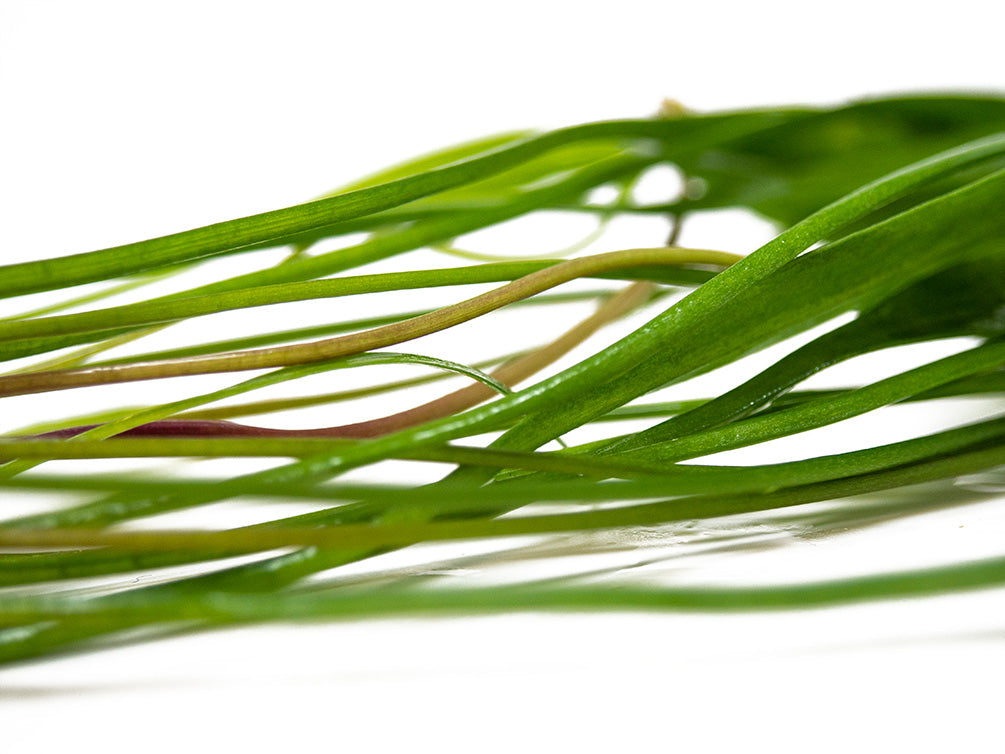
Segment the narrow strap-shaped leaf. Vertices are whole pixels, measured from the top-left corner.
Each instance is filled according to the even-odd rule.
[[[679,141],[681,150],[691,150],[719,139],[778,122],[793,115],[782,111],[752,112],[678,120],[619,121],[591,124],[546,133],[461,162],[383,184],[282,209],[113,248],[70,256],[0,267],[0,297],[55,289],[125,275],[232,251],[267,241],[279,243],[296,234],[380,211],[496,174],[566,143],[599,139],[656,140]]]
[[[365,502],[288,518],[268,525],[327,526],[370,522],[396,508],[419,510],[425,518],[449,515],[463,518],[475,511],[501,511],[532,503],[574,497],[585,504],[689,494],[761,493],[904,466],[1000,440],[1005,434],[1005,420],[997,419],[880,447],[800,461],[751,467],[668,467],[659,479],[645,478],[630,482],[604,485],[577,483],[557,485],[524,480],[484,489],[477,498],[445,497],[441,491],[430,488],[406,489],[342,484],[331,488],[275,487],[259,484],[233,489],[234,494],[277,496],[302,495],[339,500],[364,498]],[[0,583],[14,584],[97,575],[190,562],[192,554],[134,554],[102,552],[74,553],[42,553],[24,557],[6,556]],[[131,507],[133,517],[176,508],[164,501],[191,494],[201,495],[212,483],[133,480],[133,490],[149,488],[146,499],[159,502],[155,507],[138,497],[109,501],[115,520],[123,520],[123,509]],[[101,524],[104,520],[95,506],[84,506],[18,520],[16,525],[46,528]],[[328,567],[333,557],[315,552],[291,559],[298,573]],[[35,484],[65,487],[65,479],[16,478],[2,481],[3,486],[31,489]],[[551,454],[489,453],[484,460],[504,463]],[[228,583],[245,577],[256,580],[261,566],[239,566],[227,576]],[[280,557],[266,564],[270,575],[292,570],[281,564],[290,558]],[[96,489],[116,489],[120,480],[95,480]],[[611,469],[610,462],[602,462],[597,468],[602,474]],[[213,557],[224,557],[230,553],[222,551]],[[587,464],[597,459],[581,459]]]
[[[622,450],[676,438],[718,426],[751,413],[808,377],[836,363],[868,352],[899,345],[949,336],[1000,334],[1005,327],[999,313],[1005,303],[1005,257],[990,257],[950,268],[922,281],[895,295],[878,306],[861,314],[854,321],[825,334],[794,351],[764,371],[717,398],[636,435],[618,446]]]
[[[704,363],[705,370],[754,349],[758,343],[769,344],[837,314],[845,307],[877,302],[890,292],[953,262],[948,249],[961,256],[974,243],[995,246],[1003,219],[1000,208],[1005,172],[1000,172],[834,244],[828,255],[819,250],[793,269],[798,273],[778,279],[776,297],[789,295],[793,303],[775,301],[753,285],[784,266],[827,233],[937,175],[1005,151],[1005,135],[969,145],[919,163],[852,194],[794,226],[699,288],[653,321],[603,351],[550,378],[510,396],[464,414],[376,440],[330,459],[332,471],[375,459],[398,448],[451,439],[498,426],[499,422],[536,411],[543,412],[506,436],[505,447],[524,449],[534,448],[582,423],[671,380],[675,372],[682,377]],[[910,238],[917,233],[921,215],[942,229],[923,250],[929,266],[920,264],[921,255],[902,251],[899,265],[886,264],[879,269],[888,288],[877,287],[875,277],[860,276],[857,287],[848,289],[836,273],[840,268],[845,276],[857,273],[859,247],[866,243],[871,254],[879,255],[892,237]],[[721,339],[723,321],[716,313],[736,296],[733,312],[746,326],[731,342]],[[829,287],[828,295],[805,296],[798,275],[806,270],[818,287]],[[670,371],[657,358],[672,358]],[[844,249],[845,254],[833,254],[836,248]]]
[[[710,250],[657,248],[627,250],[579,258],[541,269],[498,289],[415,318],[366,331],[311,343],[217,354],[199,358],[170,360],[114,366],[94,366],[75,369],[0,376],[0,395],[13,395],[166,377],[258,369],[316,362],[355,354],[399,343],[442,330],[574,279],[601,272],[640,266],[703,264],[729,265],[736,261],[736,255]]]

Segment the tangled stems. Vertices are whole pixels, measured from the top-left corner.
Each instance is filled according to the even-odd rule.
[[[639,266],[702,264],[729,265],[737,260],[737,256],[723,252],[674,248],[656,248],[619,251],[571,260],[533,273],[498,289],[411,319],[358,333],[302,344],[141,363],[0,376],[0,397],[161,378],[259,369],[324,361],[360,353],[404,342],[448,328],[574,279],[613,270]]]
[[[792,487],[782,491],[757,494],[696,496],[614,509],[555,515],[536,515],[494,520],[360,524],[346,523],[336,527],[312,528],[276,527],[249,527],[221,532],[160,530],[152,532],[120,532],[107,530],[0,528],[0,546],[44,548],[77,547],[107,547],[126,552],[174,552],[235,553],[265,551],[290,546],[333,548],[382,547],[428,541],[440,541],[656,525],[670,522],[771,510],[811,502],[867,493],[966,474],[1005,462],[1005,447],[1000,443],[991,447],[964,451],[892,469]]]
[[[380,572],[398,584],[376,590],[349,588],[336,567],[421,542],[613,530],[673,526],[833,500],[825,514],[841,525],[947,503],[915,490],[918,483],[953,479],[1005,464],[1005,421],[1000,416],[874,448],[866,435],[850,438],[847,452],[747,467],[712,466],[702,456],[825,427],[899,402],[916,412],[947,397],[1000,395],[1005,361],[1005,219],[1005,100],[963,97],[882,100],[823,110],[792,109],[589,125],[546,134],[491,137],[391,168],[318,202],[85,255],[0,268],[0,294],[15,295],[103,280],[116,292],[115,276],[190,267],[201,258],[294,243],[284,263],[134,304],[67,312],[64,307],[90,306],[103,292],[48,302],[0,324],[0,360],[45,355],[48,366],[0,376],[0,397],[192,374],[279,368],[204,395],[137,409],[97,410],[88,417],[57,420],[0,441],[0,488],[100,494],[0,524],[0,583],[21,591],[0,596],[0,660],[46,655],[134,626],[155,633],[183,619],[191,627],[259,620],[513,609],[727,609],[805,605],[973,588],[1003,583],[1001,560],[822,583],[729,589],[631,586],[599,589],[584,583],[531,581],[504,588],[416,587],[408,574]],[[726,207],[745,207],[779,224],[777,236],[743,258],[702,250],[635,249],[557,262],[552,259],[328,278],[337,273],[419,248],[469,248],[463,234],[544,209],[563,208],[621,222],[658,212],[673,216]],[[220,420],[255,412],[310,405],[351,391],[202,410],[202,406],[325,371],[375,364],[419,364],[472,377],[475,383],[409,410],[354,425],[277,431]],[[229,310],[291,301],[473,283],[508,283],[459,304],[223,340],[82,365],[89,352],[49,353],[90,342],[95,353],[153,328]],[[590,276],[633,280],[623,292],[589,296],[603,302],[593,314],[542,348],[507,343],[491,374],[431,356],[369,352],[455,326],[574,278]],[[51,459],[138,458],[293,459],[239,475],[189,478],[182,463],[177,476],[14,474]],[[633,402],[854,311],[851,323],[807,343],[725,394],[696,402],[673,395]],[[117,527],[119,523],[248,496],[272,502],[309,501],[317,510],[223,530]],[[799,390],[801,381],[839,361],[900,344],[959,337],[952,354],[881,378],[867,371],[833,391]],[[632,333],[572,366],[514,390],[606,323],[655,298],[656,282],[699,286]],[[627,197],[639,171],[666,160],[705,188],[642,207]],[[443,465],[449,474],[433,484],[388,484],[377,464],[387,459]],[[120,590],[117,573],[199,563],[200,576],[164,574],[166,582]],[[48,581],[106,577],[112,594],[44,594]],[[545,442],[587,425],[591,434],[561,452],[538,450]],[[315,242],[362,231],[366,239],[331,251],[314,249]],[[906,494],[888,503],[844,498],[903,487]],[[618,199],[605,205],[583,193],[604,184]],[[656,426],[611,429],[609,422],[628,418]],[[371,465],[368,483],[338,476]],[[810,508],[786,514],[786,522],[813,518]],[[220,559],[243,554],[254,558],[235,564]]]
[[[647,283],[636,283],[614,296],[593,314],[549,344],[505,363],[486,378],[446,395],[415,407],[388,416],[351,424],[313,429],[286,430],[252,426],[219,420],[186,418],[152,420],[137,424],[137,418],[130,418],[128,423],[109,426],[102,436],[157,437],[187,437],[356,438],[375,437],[456,413],[483,402],[506,387],[516,385],[560,358],[604,325],[632,310],[649,298],[653,286]],[[101,424],[59,429],[35,436],[40,439],[94,436]]]

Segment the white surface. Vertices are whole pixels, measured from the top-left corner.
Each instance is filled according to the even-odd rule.
[[[593,119],[647,115],[667,96],[698,110],[792,103],[825,103],[892,91],[951,89],[988,90],[1002,87],[1000,29],[983,1],[931,6],[853,2],[819,6],[802,3],[460,3],[50,2],[6,0],[0,7],[0,194],[5,262],[84,251],[297,203],[382,166],[452,142],[513,128],[559,126]],[[748,745],[757,750],[996,750],[999,711],[992,682],[1005,668],[1000,591],[926,601],[765,615],[530,615],[269,628],[219,632],[0,670],[0,719],[5,751],[202,749],[225,743],[228,750],[264,751],[292,745],[419,750],[667,749],[685,743],[706,751]],[[905,566],[939,548],[945,557],[993,552],[1003,523],[993,506],[977,503],[890,526],[791,542],[724,560],[698,555],[684,565],[725,579],[752,572],[771,579],[791,567],[828,575],[874,563]],[[731,236],[711,226],[708,235],[728,249]]]

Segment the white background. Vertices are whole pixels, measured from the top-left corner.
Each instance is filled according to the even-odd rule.
[[[698,110],[784,104],[823,104],[892,91],[1002,90],[1001,26],[990,3],[696,3],[436,2],[59,2],[7,0],[0,5],[0,193],[5,262],[91,250],[301,202],[370,171],[440,146],[499,131],[650,114],[665,96]],[[742,745],[767,750],[997,750],[998,681],[1005,666],[1001,591],[982,595],[771,615],[520,615],[457,620],[416,620],[220,632],[0,670],[0,731],[10,751],[209,749],[264,751],[292,745],[372,750],[669,749],[728,750]],[[921,553],[947,559],[995,553],[1002,522],[991,507],[964,508],[854,535],[801,539],[735,561],[769,579],[796,567],[813,576],[916,564]]]

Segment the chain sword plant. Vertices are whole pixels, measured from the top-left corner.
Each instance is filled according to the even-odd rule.
[[[794,107],[700,114],[677,110],[664,116],[487,137],[392,167],[312,202],[127,245],[0,267],[0,297],[48,296],[0,323],[0,361],[21,363],[0,378],[1,398],[202,374],[271,370],[203,395],[4,427],[0,443],[0,487],[44,491],[58,502],[48,513],[0,519],[0,661],[13,662],[108,646],[133,635],[260,621],[534,609],[783,609],[999,586],[1005,583],[1005,558],[805,584],[726,588],[658,586],[594,574],[501,587],[463,584],[433,589],[416,576],[396,573],[394,586],[375,589],[341,578],[337,567],[422,542],[658,527],[666,532],[682,522],[787,510],[813,521],[813,502],[848,500],[830,517],[850,525],[882,510],[901,517],[941,503],[913,487],[1005,466],[1005,419],[997,415],[885,445],[863,444],[835,454],[740,468],[702,462],[703,456],[820,428],[898,403],[922,412],[928,402],[980,396],[991,402],[1005,387],[1005,101],[996,95],[892,96],[822,108]],[[401,363],[473,378],[473,384],[392,414],[350,424],[284,429],[232,421],[273,408],[308,406],[323,414],[352,394],[344,391],[206,408],[216,402],[320,374]],[[150,333],[225,311],[403,290],[427,290],[427,310],[329,321],[309,327],[188,344],[168,352],[143,349]],[[516,340],[490,361],[492,373],[431,354],[402,354],[380,350],[454,327],[474,327],[501,307],[558,307],[592,301],[596,312],[536,348]],[[580,253],[604,244],[606,223],[665,216],[676,230],[691,217],[726,208],[744,208],[776,224],[775,238],[746,255],[676,246]],[[544,210],[594,217],[598,227],[572,253],[483,263],[457,239]],[[317,511],[216,531],[122,528],[126,522],[250,495],[271,502],[312,501]],[[728,392],[704,400],[645,402],[645,398],[841,316],[851,320],[805,343]],[[961,338],[966,346],[923,365],[827,391],[800,389],[806,378],[857,356],[907,344]],[[50,470],[58,459],[273,458],[261,471],[208,479],[185,471],[68,475]],[[192,269],[221,254],[248,260],[251,270],[136,303],[104,306],[104,299]],[[342,475],[390,459],[445,465],[449,472],[432,484],[346,481]],[[670,163],[686,177],[686,191],[653,204],[634,201],[632,187],[650,168]],[[571,351],[594,343],[603,327],[633,312],[650,320],[573,363],[525,385]],[[603,438],[553,451],[542,447],[582,427]],[[443,299],[452,285],[501,284],[460,302]],[[346,275],[364,264],[399,256],[401,271]],[[892,507],[863,494],[915,489],[909,502]],[[364,392],[388,395],[434,377],[376,384]],[[606,430],[623,417],[645,418],[648,426],[625,434]],[[422,253],[450,252],[453,266],[422,268]],[[254,251],[289,247],[280,264],[262,265]],[[600,288],[543,293],[587,276]],[[134,574],[150,572],[160,583],[133,585]],[[615,188],[611,202],[593,199],[597,187]],[[101,580],[103,594],[84,588],[83,578]],[[60,494],[98,495],[84,503]]]

